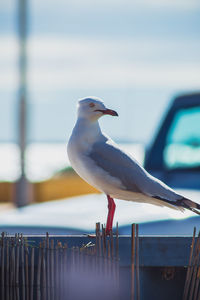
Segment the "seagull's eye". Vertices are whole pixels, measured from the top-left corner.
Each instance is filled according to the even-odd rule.
[[[89,105],[91,108],[95,106],[95,104],[94,103],[90,103]]]

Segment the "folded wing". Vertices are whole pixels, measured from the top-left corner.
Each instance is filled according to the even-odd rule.
[[[94,144],[90,153],[89,152],[89,156],[95,163],[97,165],[105,171],[111,176],[116,178],[121,181],[123,189],[134,192],[139,192],[146,195],[164,200],[172,201],[176,202],[178,200],[182,198],[182,196],[176,193],[169,187],[159,180],[149,174],[144,168],[140,166],[136,160],[126,153],[110,140],[108,139],[103,142],[98,142]]]

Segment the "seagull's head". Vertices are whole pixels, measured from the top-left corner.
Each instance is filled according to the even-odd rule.
[[[84,118],[89,120],[92,121],[97,121],[101,116],[105,115],[118,116],[117,112],[113,110],[106,108],[104,104],[101,99],[94,97],[87,97],[89,98],[84,98],[79,100],[78,105],[78,117]]]

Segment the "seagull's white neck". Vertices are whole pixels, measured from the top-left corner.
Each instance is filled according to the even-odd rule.
[[[79,141],[84,143],[85,144],[90,144],[90,145],[94,143],[102,137],[102,133],[98,121],[92,121],[85,118],[78,118],[74,128],[73,131],[73,136],[76,136],[79,140]]]
[[[74,126],[80,126],[82,128],[86,128],[88,130],[95,130],[97,132],[101,132],[101,131],[98,120],[92,121],[90,119],[84,118],[77,118],[76,125]]]

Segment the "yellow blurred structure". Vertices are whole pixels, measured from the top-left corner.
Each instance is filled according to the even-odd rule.
[[[13,201],[14,185],[13,183],[9,182],[0,182],[0,203],[11,202]]]
[[[100,193],[100,192],[88,184],[83,180],[76,174],[72,172],[72,174],[63,175],[54,177],[48,180],[39,182],[32,183],[33,198],[35,202],[41,202],[59,199],[93,193]],[[5,182],[0,182],[0,202],[12,202],[15,190],[15,183]]]
[[[46,201],[58,199],[69,197],[86,194],[95,193],[100,193],[100,192],[88,184],[76,174],[71,174],[73,175],[65,175],[53,178],[46,181],[40,182],[34,184],[34,198],[37,202],[41,202]]]

